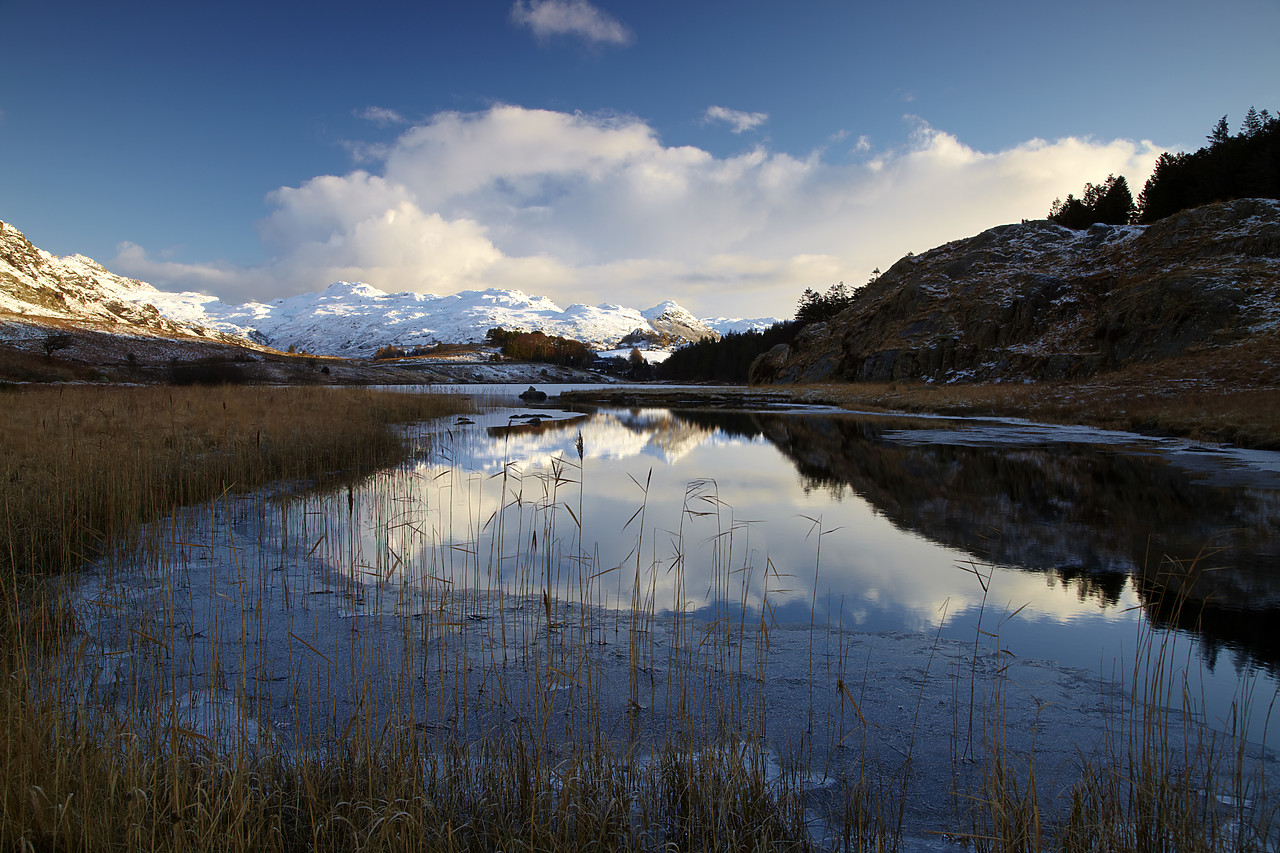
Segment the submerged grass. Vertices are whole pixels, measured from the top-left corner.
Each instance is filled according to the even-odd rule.
[[[3,556],[7,616],[1,634],[0,848],[40,850],[486,850],[901,850],[916,738],[944,736],[910,727],[899,765],[885,759],[855,695],[846,638],[814,624],[807,633],[809,707],[766,707],[770,592],[787,582],[769,561],[755,580],[745,530],[708,480],[689,484],[670,554],[661,555],[644,523],[650,484],[635,482],[638,508],[621,535],[635,539],[624,566],[599,566],[584,539],[583,452],[536,476],[506,465],[491,476],[466,475],[455,466],[374,471],[406,452],[396,424],[455,413],[459,400],[328,389],[71,389],[6,396]],[[1006,653],[990,624],[974,640],[971,664],[955,677],[957,762],[977,770],[931,796],[958,800],[951,842],[985,850],[1274,850],[1276,815],[1239,734],[1206,738],[1180,703],[1172,649],[1150,634],[1103,749],[1080,757],[1081,778],[1065,797],[1038,780],[1034,738],[1025,754],[1007,738]],[[367,471],[362,483],[279,501],[254,487],[282,479],[309,482],[352,469]],[[694,621],[683,567],[692,560],[712,565],[712,618]],[[94,554],[107,556],[127,577],[95,566],[96,592],[69,601],[72,586],[58,577]],[[799,742],[784,755],[771,742],[787,718],[801,722]],[[840,717],[815,712],[815,691],[830,693]],[[839,785],[815,782],[814,768],[826,764]],[[748,593],[762,582],[764,598],[748,617]],[[994,668],[978,672],[978,659],[990,641]],[[450,541],[444,527],[470,530],[469,541]],[[210,501],[184,516],[174,507]],[[985,592],[992,575],[973,569]],[[615,609],[600,606],[616,586]]]
[[[1254,710],[1253,677],[1245,675],[1227,718],[1216,727],[1204,724],[1205,697],[1194,695],[1191,644],[1174,631],[1157,631],[1147,624],[1140,627],[1126,685],[1104,699],[1111,705],[1101,743],[1093,750],[1079,749],[1077,773],[1056,795],[1066,799],[1068,807],[1057,810],[1038,770],[1035,748],[1020,753],[1006,744],[1005,701],[997,701],[989,715],[979,786],[962,796],[971,827],[958,835],[980,851],[1039,851],[1053,848],[1068,853],[1139,851],[1154,853],[1208,853],[1212,851],[1273,851],[1280,847],[1280,817],[1273,781],[1268,781],[1264,748],[1247,738]],[[1176,580],[1194,576],[1196,567],[1165,557],[1157,574],[1176,581],[1160,606],[1176,609],[1196,607]],[[1007,684],[1004,665],[997,670],[991,687],[1000,698]],[[979,631],[999,646],[999,631]],[[1269,727],[1270,706],[1259,702],[1265,710],[1264,733]]]

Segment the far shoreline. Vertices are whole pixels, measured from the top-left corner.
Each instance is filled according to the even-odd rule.
[[[563,398],[574,403],[595,404],[724,408],[732,406],[735,398],[749,405],[762,402],[833,406],[842,409],[885,414],[928,414],[944,416],[1018,418],[1053,424],[1081,425],[1153,436],[1176,437],[1259,450],[1280,450],[1280,388],[1251,386],[1226,389],[1215,387],[1212,380],[1141,382],[1129,370],[1084,379],[1033,383],[937,384],[917,382],[728,386],[693,394],[685,387],[673,394],[674,386],[659,384],[619,389],[604,385],[597,389],[568,391]]]

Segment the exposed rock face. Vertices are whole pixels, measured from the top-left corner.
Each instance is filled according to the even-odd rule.
[[[1272,335],[1280,328],[1280,201],[1246,199],[1189,210],[1147,227],[1097,225],[1078,233],[1045,220],[1000,226],[920,255],[904,257],[874,282],[857,291],[853,304],[830,322],[805,327],[790,346],[776,348],[758,358],[751,369],[752,382],[928,380],[937,381],[1040,379],[1086,376],[1134,361],[1153,361],[1177,355],[1190,348],[1223,345],[1255,335]]]

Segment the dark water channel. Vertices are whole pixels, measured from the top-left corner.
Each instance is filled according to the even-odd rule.
[[[1267,722],[1280,667],[1280,456],[1090,430],[1001,422],[851,415],[846,413],[599,409],[579,411],[497,407],[472,424],[453,427],[438,456],[416,470],[425,502],[443,508],[433,539],[472,556],[428,569],[453,574],[453,582],[484,587],[495,583],[536,590],[535,568],[520,563],[530,537],[552,542],[557,584],[589,578],[593,599],[609,607],[631,607],[636,577],[653,611],[689,610],[709,619],[760,615],[780,624],[810,623],[859,631],[926,633],[964,641],[981,629],[1019,658],[1047,659],[1122,680],[1142,638],[1173,639],[1184,651],[1189,693],[1210,722],[1229,727],[1232,714],[1248,706],[1250,733],[1274,746],[1279,740]]]

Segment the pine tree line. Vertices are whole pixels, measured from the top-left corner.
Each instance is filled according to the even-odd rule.
[[[1079,230],[1096,223],[1119,225],[1128,224],[1135,214],[1135,203],[1124,176],[1109,175],[1101,185],[1086,184],[1082,198],[1078,199],[1069,193],[1065,201],[1055,199],[1047,218],[1066,227]]]
[[[803,323],[797,320],[777,323],[762,331],[751,330],[739,333],[726,333],[717,341],[706,338],[678,349],[657,367],[658,378],[670,381],[714,381],[746,384],[751,362],[758,356],[780,343],[790,343]]]
[[[1212,203],[1240,198],[1280,198],[1280,119],[1264,110],[1260,112],[1251,107],[1236,135],[1230,135],[1226,116],[1222,117],[1208,137],[1209,145],[1193,153],[1161,154],[1152,176],[1139,196],[1137,222],[1151,223],[1182,210]]]
[[[1243,120],[1239,133],[1231,135],[1226,115],[1219,120],[1207,138],[1209,144],[1194,153],[1162,154],[1158,159],[1153,173],[1135,202],[1123,176],[1109,176],[1101,185],[1087,184],[1081,199],[1069,194],[1065,201],[1055,199],[1047,216],[1051,220],[1072,229],[1083,229],[1095,224],[1151,223],[1183,210],[1207,204],[1241,198],[1280,198],[1280,118],[1251,107]]]
[[[853,294],[843,281],[830,287],[823,295],[811,288],[806,288],[798,302],[795,320],[801,324],[820,322],[827,320],[844,310],[853,301]]]

